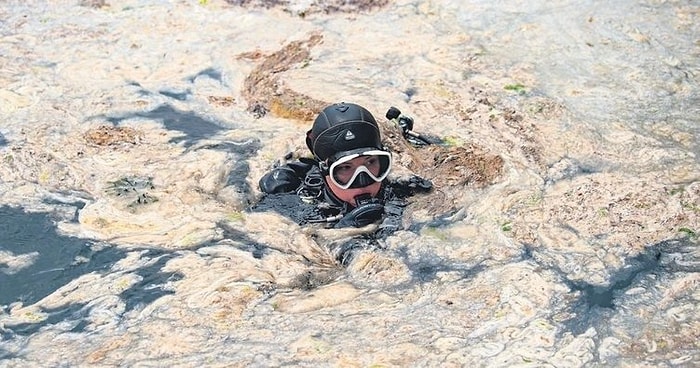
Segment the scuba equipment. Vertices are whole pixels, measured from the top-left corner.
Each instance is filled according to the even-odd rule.
[[[312,166],[305,176],[303,181],[297,190],[297,193],[304,203],[313,203],[315,199],[320,196],[324,186],[323,176],[318,166]]]
[[[393,121],[399,126],[405,139],[415,146],[422,146],[434,144],[444,144],[443,140],[439,138],[420,134],[413,131],[414,121],[410,116],[403,115],[399,109],[392,106],[388,110],[385,116],[388,120]]]
[[[310,223],[325,223],[327,227],[360,227],[382,220],[379,233],[388,234],[401,226],[400,217],[403,210],[403,198],[418,192],[426,192],[432,189],[430,181],[420,178],[400,179],[396,182],[386,180],[392,168],[392,154],[382,145],[379,126],[370,112],[361,106],[350,103],[338,103],[326,107],[316,118],[311,129],[306,133],[306,144],[314,158],[301,157],[298,161],[275,165],[272,171],[264,175],[259,182],[260,190],[268,195],[253,208],[261,210],[275,208],[291,217],[301,224]],[[386,117],[398,124],[405,139],[415,145],[425,145],[434,143],[429,138],[413,132],[413,119],[404,115],[396,108],[391,107]],[[293,194],[294,200],[286,198],[285,194]]]
[[[362,227],[370,224],[380,219],[384,212],[384,207],[379,199],[368,194],[363,194],[354,198],[358,206],[343,216],[334,226],[335,228],[352,227]]]
[[[397,119],[397,122],[401,129],[404,135],[409,134],[408,132],[412,132],[414,121],[411,117],[401,114],[401,112],[398,108],[391,106],[387,111],[386,115],[385,115],[387,119],[392,120]]]
[[[342,153],[342,157],[335,159],[335,155],[329,158],[330,168],[324,162],[320,165],[323,171],[326,171],[333,183],[341,189],[356,188],[362,188],[374,183],[383,181],[388,175],[391,169],[392,161],[390,152],[382,150],[369,150],[360,149]]]

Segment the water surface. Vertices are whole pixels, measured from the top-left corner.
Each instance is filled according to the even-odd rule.
[[[0,358],[6,366],[58,365],[299,366],[697,366],[700,360],[698,343],[700,266],[697,239],[700,228],[698,42],[698,4],[680,1],[509,1],[400,1],[369,9],[325,12],[313,4],[241,7],[232,2],[172,2],[138,0],[121,4],[9,2],[0,5],[0,270]],[[320,43],[310,43],[304,62],[279,63],[264,76],[281,92],[323,102],[352,101],[366,106],[380,119],[391,105],[416,118],[416,131],[444,137],[455,146],[473,145],[504,160],[502,175],[483,186],[450,184],[446,177],[428,197],[417,196],[407,212],[405,228],[365,249],[360,247],[346,265],[335,260],[334,249],[355,244],[361,233],[301,226],[273,211],[249,211],[259,198],[257,179],[287,152],[304,152],[303,135],[311,122],[285,117],[283,107],[246,99],[245,80],[271,56],[293,42],[309,40],[320,34]],[[427,175],[438,169],[429,166],[414,168]],[[440,211],[440,203],[457,211]]]

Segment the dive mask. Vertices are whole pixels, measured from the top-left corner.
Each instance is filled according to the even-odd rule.
[[[342,152],[343,156],[336,159],[332,155],[329,159],[330,165],[327,169],[331,180],[335,185],[342,189],[359,188],[365,187],[374,183],[383,181],[388,175],[391,169],[392,164],[391,153],[387,151],[376,149],[358,149],[350,151]]]

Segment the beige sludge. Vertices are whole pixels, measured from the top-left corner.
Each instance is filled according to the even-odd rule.
[[[551,1],[496,3],[485,1],[125,1],[75,1],[2,2],[0,13],[0,212],[47,218],[46,238],[24,232],[20,217],[0,217],[0,297],[10,298],[0,309],[0,357],[3,366],[354,367],[489,367],[698,366],[700,362],[699,260],[700,200],[697,19],[700,6],[691,2],[637,1],[609,4]],[[249,211],[261,195],[256,182],[284,154],[306,155],[303,136],[320,107],[341,100],[366,106],[380,120],[397,165],[391,177],[417,174],[434,181],[434,193],[412,197],[404,215],[405,228],[380,241],[381,249],[358,250],[349,266],[338,265],[328,246],[362,236],[376,228],[335,230],[297,224],[278,213]],[[415,119],[415,131],[445,138],[445,146],[418,149],[407,145],[382,115],[392,105]],[[50,247],[52,241],[84,247],[74,255]],[[49,250],[66,257],[62,264],[41,265]]]

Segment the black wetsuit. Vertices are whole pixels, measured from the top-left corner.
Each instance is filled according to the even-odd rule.
[[[339,199],[327,188],[317,161],[310,159],[301,160],[276,167],[262,177],[259,182],[260,188],[265,194],[257,204],[252,207],[252,211],[264,211],[273,210],[286,216],[303,225],[310,223],[324,223],[328,228],[357,227],[379,222],[378,230],[370,236],[375,239],[382,239],[401,228],[401,217],[407,202],[406,198],[414,194],[428,192],[432,189],[432,183],[428,180],[415,176],[401,180],[385,180],[382,184],[379,194],[365,204],[354,207]],[[363,210],[371,207],[371,211]]]
[[[324,223],[328,227],[359,227],[372,223],[379,223],[377,231],[346,242],[331,250],[341,263],[345,264],[352,258],[352,249],[363,248],[378,244],[378,240],[383,239],[402,227],[402,217],[404,209],[408,203],[406,198],[415,194],[430,192],[433,186],[429,180],[416,176],[394,180],[383,180],[379,194],[374,198],[363,199],[356,208],[339,199],[327,188],[317,160],[306,158],[298,161],[281,165],[277,165],[260,179],[259,186],[264,195],[260,201],[251,208],[254,212],[274,210],[292,219],[302,225],[312,223]],[[413,146],[420,147],[432,144],[443,144],[442,140],[436,137],[421,135],[413,132],[413,119],[404,115],[397,109],[392,106],[386,114],[387,119],[396,121],[402,132],[404,138]]]

